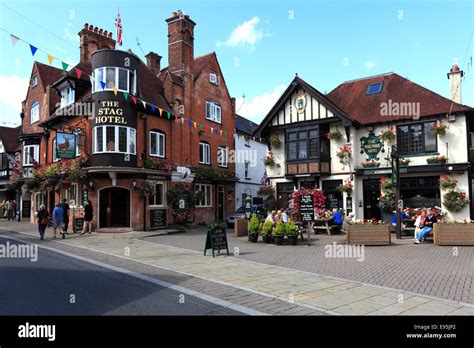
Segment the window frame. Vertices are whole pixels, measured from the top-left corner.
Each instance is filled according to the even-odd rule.
[[[210,83],[211,83],[217,86],[220,84],[220,79],[218,74],[213,72],[210,72],[210,76],[209,79]],[[213,81],[212,77],[215,76],[215,81]]]
[[[35,161],[39,163],[39,144],[30,144],[28,145],[24,145],[23,148],[23,167],[32,167],[33,165],[32,160],[30,164],[30,161],[29,150],[26,150],[30,148],[34,148],[33,153],[33,157],[35,160]],[[25,156],[25,154],[28,154],[28,156]]]
[[[33,88],[37,86],[38,84],[38,76],[35,74],[31,79],[31,87]]]
[[[302,129],[301,128],[289,129],[286,133],[285,147],[287,161],[298,161],[317,160],[321,158],[321,147],[320,130],[319,126],[314,127]],[[310,149],[309,147],[310,141],[316,141],[317,145],[317,154],[314,156],[309,156]],[[296,157],[294,158],[290,157],[290,146],[295,146]],[[301,146],[304,142],[305,147],[306,157],[300,159],[300,152],[303,152]],[[310,138],[310,133],[316,130],[316,136]],[[301,132],[305,134],[304,137],[300,137]],[[295,138],[291,137],[295,134]]]
[[[30,108],[30,125],[31,125],[39,121],[40,119],[40,103],[37,101],[33,101]],[[32,119],[33,113],[33,109],[38,110],[36,111],[35,112],[36,118],[33,122],[33,117]]]
[[[75,100],[75,89],[70,86],[67,87],[60,90],[61,97],[61,101],[60,108],[65,107],[69,105],[74,104]],[[63,96],[63,91],[65,94],[65,96]]]
[[[105,125],[103,126],[97,126],[93,128],[93,154],[110,153],[128,154],[132,155],[136,155],[136,130],[133,128],[120,125]],[[126,147],[126,152],[119,151],[119,128],[127,128]],[[114,151],[107,150],[107,134],[106,132],[107,128],[114,128]],[[99,129],[102,134],[102,151],[98,151],[99,142],[97,141],[97,137]],[[134,152],[130,151],[133,144],[134,146]]]
[[[166,193],[166,182],[164,181],[151,181],[154,186],[154,193],[149,195],[147,202],[149,208],[161,208],[166,207],[166,201],[165,197]],[[162,201],[161,204],[156,204],[156,187],[157,185],[161,185],[161,197]],[[153,196],[154,200],[154,204],[150,204],[150,201]]]
[[[136,71],[127,69],[121,67],[109,66],[104,66],[95,68],[92,75],[94,79],[94,83],[92,86],[92,93],[103,91],[112,91],[115,89],[110,87],[106,84],[105,88],[101,88],[100,82],[106,82],[106,76],[107,68],[114,69],[114,87],[117,88],[117,91],[124,92],[128,93],[132,95],[136,95]],[[119,74],[120,70],[127,71],[127,88],[126,90],[119,88]],[[131,80],[130,75],[133,74],[133,78]],[[102,79],[100,80],[98,75],[101,75]],[[101,71],[101,74],[95,73]]]
[[[211,165],[211,147],[209,143],[202,141],[200,141],[199,144],[199,164],[207,165]],[[206,151],[203,150],[203,160],[201,160],[201,147],[203,147],[203,149],[207,149],[207,157],[206,155]]]
[[[203,199],[201,200],[196,201],[196,205],[195,203],[196,208],[208,208],[212,207],[213,198],[212,195],[212,185],[208,184],[196,184],[196,190],[203,191],[204,193]]]
[[[436,134],[432,134],[435,140],[435,150],[426,150],[426,125],[431,126],[432,122],[417,122],[419,123],[401,124],[396,126],[397,140],[397,144],[398,152],[401,154],[409,156],[409,155],[428,154],[438,153],[438,138]],[[412,151],[413,146],[413,142],[411,134],[413,133],[412,127],[416,126],[421,126],[421,134],[422,132],[421,140],[422,146],[420,151]],[[408,133],[407,131],[408,140],[408,144],[402,146],[402,143],[400,127],[408,127]]]
[[[228,147],[220,146],[218,147],[217,158],[217,163],[218,167],[223,167],[227,168],[229,165],[229,149]],[[224,158],[222,158],[221,153],[222,152],[226,153]],[[222,159],[225,161],[219,161]]]
[[[206,103],[206,120],[220,124],[222,124],[222,109],[221,105],[215,102],[207,100]]]
[[[166,133],[163,132],[158,130],[148,132],[150,133],[149,147],[150,145],[149,155],[153,157],[167,158],[166,157]],[[157,153],[152,153],[153,135],[155,136],[157,140],[156,145]],[[160,139],[161,139],[163,147],[163,152],[161,155],[159,150],[160,148]]]

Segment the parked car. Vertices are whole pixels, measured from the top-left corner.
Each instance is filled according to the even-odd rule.
[[[245,217],[245,209],[244,207],[240,207],[232,214],[228,216],[227,220],[227,224],[230,228],[231,227],[235,224],[235,220],[240,219],[244,219]],[[259,218],[266,218],[267,214],[266,210],[264,209],[262,205],[252,205],[251,208],[251,214],[252,214],[256,213]]]

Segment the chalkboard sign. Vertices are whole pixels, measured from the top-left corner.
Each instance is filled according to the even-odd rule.
[[[300,212],[302,221],[313,221],[314,219],[314,211],[313,196],[311,195],[301,195],[300,198]]]
[[[205,256],[208,249],[212,249],[213,258],[215,255],[215,251],[216,249],[219,255],[220,250],[226,250],[228,256],[229,254],[228,245],[226,232],[224,226],[215,226],[213,227],[209,226],[207,232],[205,246],[204,254]]]
[[[84,218],[75,218],[74,228],[74,232],[76,233],[78,232],[82,232],[84,228]]]
[[[22,217],[25,218],[29,218],[31,213],[31,201],[24,200],[22,204]]]
[[[338,209],[340,208],[339,204],[340,202],[339,198],[335,197],[336,198],[330,198],[328,203],[329,207],[330,210],[334,209]]]
[[[167,218],[166,220],[167,214],[167,210],[163,209],[158,209],[154,210],[150,210],[150,229],[155,229],[159,228],[166,227],[167,223]]]

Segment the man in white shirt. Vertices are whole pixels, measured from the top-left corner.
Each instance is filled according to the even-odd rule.
[[[275,224],[275,219],[276,211],[274,210],[267,216],[266,221],[269,221],[273,223],[271,224]]]

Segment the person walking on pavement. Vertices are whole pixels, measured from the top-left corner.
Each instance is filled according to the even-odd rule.
[[[81,235],[85,234],[87,231],[90,235],[91,233],[92,225],[93,213],[93,209],[92,204],[90,200],[87,200],[85,205],[84,208],[84,224],[83,231],[79,234]]]
[[[40,235],[40,239],[43,240],[44,238],[45,231],[48,223],[48,219],[49,215],[44,204],[42,204],[39,209],[37,216],[38,226],[38,231]]]
[[[64,215],[63,220],[63,230],[66,235],[67,233],[69,221],[69,212],[70,208],[67,202],[67,200],[68,199],[64,198],[62,203],[61,206],[63,210]]]
[[[8,200],[5,205],[5,208],[7,213],[8,221],[12,220],[13,218],[13,204],[11,200]]]
[[[60,203],[57,203],[56,206],[53,211],[53,227],[54,237],[52,238],[56,238],[56,232],[58,228],[60,233],[61,234],[63,239],[65,238],[65,235],[62,230],[62,226],[64,217],[64,213]]]

